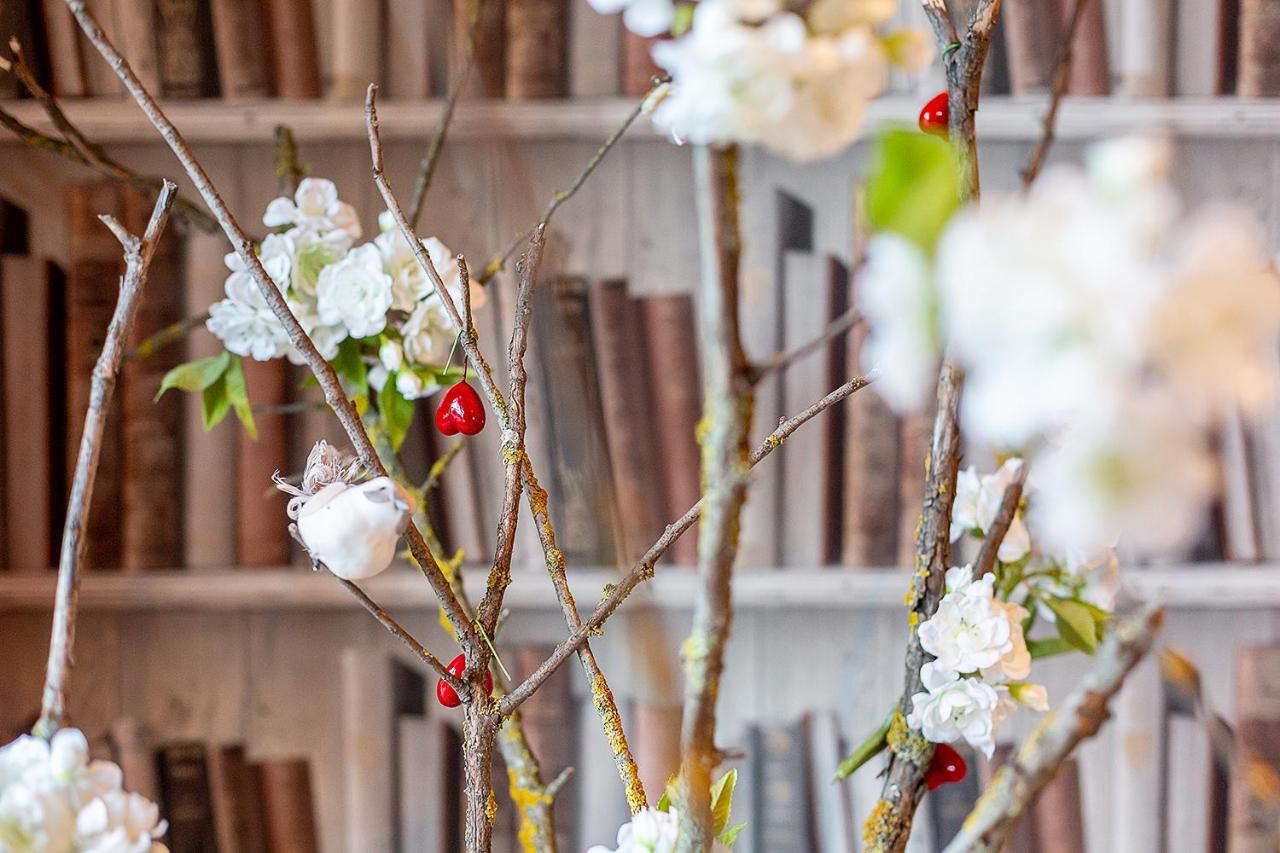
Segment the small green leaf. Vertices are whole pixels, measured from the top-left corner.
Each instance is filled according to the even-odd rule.
[[[387,378],[378,396],[378,406],[393,450],[398,450],[405,437],[414,417],[414,402],[403,397],[395,387],[395,374],[391,374]]]
[[[235,358],[224,376],[227,398],[245,429],[253,439],[257,440],[257,431],[248,395],[247,385],[243,368],[243,361],[239,358]]]
[[[221,375],[211,384],[202,390],[202,414],[203,426],[206,431],[210,430],[224,419],[230,408],[230,401],[227,394],[225,377]]]
[[[332,362],[333,367],[340,377],[345,381],[352,392],[352,396],[363,394],[368,395],[368,370],[361,358],[361,342],[347,337],[339,346],[338,353]]]
[[[1092,655],[1097,649],[1097,625],[1093,615],[1087,607],[1077,601],[1062,598],[1046,597],[1043,602],[1054,612],[1060,637],[1072,646]]]
[[[673,774],[668,780],[661,797],[656,806],[657,811],[668,812],[670,809],[672,800],[674,799],[675,793],[676,775]]]
[[[692,25],[694,9],[693,3],[679,3],[675,7],[671,28],[671,34],[673,38],[677,38],[687,32]]]
[[[743,822],[730,827],[719,834],[718,840],[727,847],[732,847],[741,831],[747,826],[747,822]]]
[[[232,355],[224,350],[214,356],[178,365],[166,373],[155,396],[157,400],[168,390],[175,388],[189,392],[202,391],[209,387],[222,376],[230,364]]]
[[[1076,647],[1059,637],[1053,637],[1044,639],[1030,640],[1027,643],[1028,650],[1032,659],[1041,659],[1056,656],[1074,651]]]
[[[865,198],[867,216],[874,230],[894,232],[914,242],[927,254],[931,254],[943,228],[959,204],[959,177],[954,155],[949,145],[936,137],[901,128],[887,131],[877,140],[873,151]]]
[[[464,376],[464,368],[460,366],[455,366],[447,368],[441,368],[431,369],[428,371],[433,382],[442,387],[447,388],[452,386],[463,380]]]
[[[893,719],[898,712],[896,705],[881,725],[852,752],[839,766],[833,781],[837,781],[845,779],[872,758],[886,748],[888,732]]]
[[[731,812],[732,798],[736,784],[737,776],[737,769],[731,769],[711,786],[711,798],[714,830],[717,835],[727,827]]]

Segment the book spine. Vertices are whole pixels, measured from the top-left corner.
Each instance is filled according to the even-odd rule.
[[[848,405],[836,405],[821,423],[821,447],[827,461],[819,511],[823,523],[819,553],[822,565],[837,565],[842,559],[847,467],[846,437],[848,426]],[[827,287],[827,322],[831,323],[844,316],[851,306],[851,290],[849,270],[840,260],[829,256],[825,262],[825,279]],[[837,336],[823,348],[823,365],[821,373],[825,384],[817,393],[822,394],[849,381],[849,337],[847,333]],[[809,405],[807,400],[799,405]]]
[[[426,2],[402,2],[387,4],[385,36],[387,44],[382,75],[387,96],[398,100],[423,100],[430,97],[432,77],[430,55],[432,50],[431,29],[431,11]]]
[[[121,52],[143,85],[153,93],[162,91],[162,79],[157,42],[157,6],[165,3],[158,4],[152,0],[116,0],[116,19]]]
[[[289,564],[291,547],[286,512],[287,496],[273,485],[273,473],[285,472],[288,466],[288,439],[286,418],[278,414],[263,413],[254,418],[258,432],[256,439],[237,424],[238,464],[236,484],[237,526],[237,564],[244,566],[258,567],[281,566]],[[288,395],[288,365],[282,358],[264,363],[245,357],[242,361],[250,400],[257,406],[276,406],[286,403]]]
[[[217,842],[218,853],[266,853],[266,840],[258,773],[247,763],[244,745],[234,744],[210,749],[208,756],[208,769],[212,808],[212,819]]]
[[[122,567],[130,571],[180,567],[183,555],[182,464],[182,432],[183,400],[176,394],[167,394],[155,400],[163,375],[179,361],[176,348],[168,348],[127,364],[123,369],[118,396],[123,423],[123,471],[122,492],[124,516]],[[131,347],[182,317],[181,292],[169,283],[178,281],[182,271],[181,250],[176,233],[165,233],[153,253],[149,274],[158,285],[140,303],[130,336]],[[121,200],[127,228],[136,235],[145,231],[152,202],[134,192],[124,191]]]
[[[54,93],[61,97],[81,97],[89,93],[85,77],[84,58],[80,50],[79,29],[63,0],[42,0],[52,76]]]
[[[1040,795],[1034,806],[1034,818],[1039,842],[1039,853],[1077,853],[1086,849],[1083,828],[1079,766],[1075,759],[1068,759],[1060,767],[1055,777]]]
[[[569,91],[573,98],[613,97],[620,93],[620,65],[622,29],[616,16],[598,14],[591,6],[589,0],[569,0]]]
[[[1164,97],[1169,93],[1171,8],[1169,0],[1127,0],[1121,6],[1122,17],[1120,29],[1122,40],[1120,62],[1120,74],[1123,93],[1130,97],[1145,98]]]
[[[651,460],[657,457],[653,444],[653,431],[647,428],[653,408],[638,312],[635,303],[627,294],[625,280],[609,280],[593,283],[590,300],[593,348],[596,357],[606,433],[615,490],[615,503],[621,514],[620,549],[623,566],[633,563],[655,538],[661,527],[655,508],[662,499],[663,488]]]
[[[123,86],[109,65],[89,42],[77,26],[77,37],[80,53],[82,57],[88,95],[95,97],[122,97],[126,94]],[[117,20],[117,4],[124,0],[97,0],[93,5],[93,12],[104,32],[119,43],[118,37],[120,32]]]
[[[1274,97],[1280,94],[1280,6],[1268,0],[1240,0],[1239,23],[1239,57],[1237,93],[1240,97]]]
[[[317,48],[316,31],[311,0],[265,0],[270,48],[268,52],[275,96],[288,100],[306,100],[319,98],[321,94],[321,78]]]
[[[270,93],[268,62],[269,47],[262,5],[255,0],[211,0],[211,16],[221,95],[226,99],[253,98],[267,97]]]
[[[381,52],[382,18],[382,5],[361,0],[333,0],[331,15],[332,73],[328,95],[331,99],[363,102],[369,83],[378,82],[378,69]]]
[[[622,39],[621,65],[622,93],[629,97],[643,97],[653,85],[653,79],[663,73],[651,57],[651,49],[656,39],[641,37],[625,29]]]
[[[210,789],[205,745],[198,743],[181,743],[162,747],[158,753],[158,776],[164,815],[170,825],[166,840],[171,853],[216,853]]]
[[[210,14],[208,0],[156,0],[157,39],[159,50],[159,76],[164,97],[181,98],[199,98],[216,94],[217,83]],[[121,0],[127,3],[140,0]]]
[[[804,717],[789,725],[756,730],[756,739],[752,746],[760,754],[759,776],[754,799],[759,810],[755,828],[755,852],[760,853],[807,853],[815,849],[813,815],[809,806],[812,801],[808,772],[809,758],[807,754],[809,718]]]
[[[95,183],[73,187],[69,193],[70,266],[66,290],[66,446],[67,472],[74,472],[89,402],[93,373],[114,308],[114,296],[123,265],[120,246],[97,217],[101,214],[120,215],[115,187],[108,183]],[[119,406],[113,406],[106,416],[87,522],[85,565],[94,568],[119,567],[121,554],[121,526],[117,518],[121,504],[121,419]]]
[[[314,810],[309,762],[305,759],[273,759],[263,761],[259,767],[268,851],[276,853],[317,853],[319,847]]]
[[[642,301],[650,375],[653,379],[655,423],[660,424],[661,459],[664,464],[665,499],[662,522],[674,522],[699,500],[701,491],[700,474],[701,459],[696,435],[697,423],[702,415],[693,300],[689,293],[648,297]],[[697,561],[697,544],[695,535],[689,533],[677,540],[669,552],[669,562],[692,567]]]
[[[827,478],[832,466],[821,450],[826,446],[821,436],[811,436],[788,442],[775,453],[781,458],[772,463],[780,466],[781,480],[780,528],[781,532],[780,563],[789,566],[818,567],[823,561],[823,542],[826,520],[821,513]],[[787,301],[782,351],[791,351],[820,335],[826,323],[827,308],[825,299],[816,299],[809,295],[817,282],[823,282],[824,258],[810,251],[792,250],[784,253],[785,282],[791,286],[783,298]],[[800,411],[827,391],[826,380],[822,373],[825,353],[819,350],[810,353],[790,366],[783,380],[783,410],[788,413]],[[805,293],[802,299],[787,298],[794,293]]]
[[[43,572],[51,566],[53,531],[51,520],[52,491],[48,461],[51,455],[50,430],[53,413],[50,409],[51,366],[48,333],[50,321],[50,265],[34,257],[5,256],[0,271],[0,362],[3,374],[3,428],[3,522],[4,568],[18,572]]]
[[[505,91],[506,60],[505,17],[506,3],[501,0],[453,0],[454,35],[451,80],[463,70],[467,46],[474,25],[474,57],[470,74],[465,89],[468,96],[483,98],[502,98]]]
[[[924,487],[929,451],[933,415],[930,411],[911,415],[901,420],[899,424],[897,498],[898,523],[895,566],[899,568],[909,568],[915,565],[915,553],[916,533],[923,509]]]
[[[1280,765],[1280,646],[1245,646],[1237,651],[1235,679],[1236,716],[1235,741],[1237,761],[1231,781],[1228,849],[1233,853],[1259,853],[1275,848],[1274,801],[1255,784],[1250,783],[1250,778],[1263,778],[1260,770],[1249,765],[1262,765],[1272,776]]]
[[[568,16],[567,0],[508,0],[506,15],[506,97],[510,100],[531,100],[564,97],[567,93],[567,52]]]
[[[1014,95],[1042,94],[1050,91],[1059,41],[1058,11],[1054,0],[1011,0],[1003,6],[1002,20],[1008,56],[1011,90]]]
[[[1081,96],[1106,96],[1110,94],[1110,71],[1104,3],[1100,0],[1087,0],[1071,48],[1072,58],[1067,87],[1067,94]],[[1061,23],[1061,31],[1065,34],[1075,7],[1075,0],[1059,0],[1058,7]]]

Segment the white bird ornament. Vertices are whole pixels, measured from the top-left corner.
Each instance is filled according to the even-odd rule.
[[[362,483],[331,482],[307,499],[298,511],[296,523],[299,536],[314,559],[322,563],[336,576],[353,581],[372,577],[387,569],[395,557],[397,540],[406,528],[414,508],[413,498],[400,486],[384,475]]]

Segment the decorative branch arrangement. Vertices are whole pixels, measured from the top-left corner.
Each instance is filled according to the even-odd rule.
[[[960,28],[945,0],[923,0],[946,71],[947,91],[926,106],[919,134],[893,129],[878,138],[865,194],[871,237],[858,270],[863,301],[802,346],[749,364],[739,329],[739,147],[753,143],[801,161],[830,155],[858,138],[865,101],[877,95],[889,65],[918,70],[931,56],[924,37],[817,2],[799,9],[703,0],[687,16],[672,4],[599,0],[641,35],[677,34],[656,44],[653,56],[668,72],[527,231],[472,278],[466,259],[415,231],[476,46],[472,42],[418,173],[407,214],[385,174],[374,84],[364,104],[373,176],[386,209],[375,241],[357,246],[361,227],[330,181],[304,177],[290,136],[278,136],[283,193],[263,216],[273,233],[254,241],[235,219],[185,140],[98,25],[83,0],[65,0],[80,27],[176,156],[210,212],[176,198],[175,186],[130,172],[85,138],[32,76],[18,50],[10,67],[41,103],[61,137],[42,135],[0,110],[0,121],[20,138],[157,196],[156,209],[141,240],[109,222],[125,249],[128,269],[97,371],[63,539],[53,637],[38,736],[49,739],[61,728],[74,638],[77,571],[99,437],[124,339],[154,245],[171,207],[194,224],[223,230],[237,256],[222,299],[204,316],[164,330],[132,355],[142,358],[205,322],[227,351],[171,371],[162,386],[224,396],[219,407],[252,422],[240,358],[290,358],[309,367],[353,447],[354,459],[318,443],[298,485],[289,484],[291,531],[317,565],[335,576],[374,618],[437,675],[440,702],[461,709],[464,737],[465,847],[473,853],[491,849],[495,803],[490,774],[494,750],[501,751],[530,849],[556,850],[551,805],[567,776],[546,782],[521,728],[519,708],[572,655],[581,664],[634,819],[619,832],[619,844],[692,853],[730,847],[741,827],[727,826],[735,775],[716,776],[726,754],[717,741],[716,706],[733,619],[731,592],[741,515],[753,468],[807,422],[870,384],[894,407],[910,412],[932,395],[936,408],[911,582],[904,690],[885,724],[841,766],[842,777],[887,750],[883,793],[864,831],[868,850],[901,851],[931,778],[936,745],[963,740],[989,754],[1000,718],[1019,705],[1047,710],[1045,689],[1028,681],[1032,659],[1079,649],[1098,657],[1087,678],[1042,724],[994,781],[948,851],[995,849],[1076,745],[1103,725],[1107,703],[1152,642],[1163,616],[1151,607],[1118,621],[1110,614],[1114,561],[1099,514],[1128,536],[1151,535],[1151,503],[1176,493],[1180,510],[1207,497],[1194,437],[1219,404],[1263,403],[1275,391],[1251,367],[1272,354],[1280,323],[1275,277],[1247,222],[1147,221],[1165,197],[1159,147],[1103,148],[1089,174],[1059,170],[1046,189],[1039,183],[1084,2],[1077,0],[1040,142],[1025,170],[1025,195],[980,206],[976,127],[980,80],[1001,0],[980,0]],[[548,224],[643,112],[660,127],[692,143],[700,256],[698,334],[704,377],[702,499],[677,519],[583,619],[525,438],[526,361],[534,293]],[[692,633],[683,645],[685,684],[679,773],[658,799],[642,785],[612,690],[590,642],[670,547],[698,521],[698,579]],[[444,434],[475,435],[492,415],[501,436],[502,501],[493,560],[478,604],[461,584],[461,555],[445,555],[424,508],[461,444],[452,445],[422,484],[409,483],[396,455],[418,400],[448,385],[435,419]],[[566,636],[528,677],[513,684],[496,656],[523,497],[566,624]],[[779,424],[753,452],[749,442],[755,384],[860,323],[867,324],[873,375],[850,380]],[[357,583],[389,566],[402,534],[462,653],[445,665]],[[514,319],[506,349],[508,388],[498,387],[472,314],[483,307],[483,286],[518,254]],[[1027,245],[1044,245],[1065,218],[1118,257],[1127,301],[1111,279],[1047,252],[1025,259],[1007,244],[1020,227]],[[1124,465],[1134,488],[1091,515],[1098,483],[1070,478],[1103,456]],[[962,429],[967,437],[1012,450],[994,475],[961,469]],[[1011,254],[1009,278],[1062,285],[1036,302],[983,270],[984,251]],[[1108,339],[1051,324],[1073,321],[1140,333],[1133,348],[1117,355]],[[1091,381],[1079,397],[1037,398],[1026,385],[1080,375]],[[1183,313],[1213,298],[1227,328],[1187,327]],[[1163,405],[1173,386],[1205,389],[1172,424]],[[951,545],[961,537],[979,541],[973,561],[956,566]],[[1119,424],[1141,430],[1133,448],[1108,445]],[[1180,254],[1154,239],[1177,227],[1192,248]],[[764,112],[751,99],[781,86],[790,96]],[[1052,614],[1056,637],[1031,637],[1040,614]],[[156,814],[138,826],[148,844],[164,830]],[[1098,296],[1073,315],[1068,295],[1082,290]],[[1064,355],[1043,340],[1086,347]],[[1206,370],[1235,384],[1196,382]],[[1174,462],[1147,466],[1144,451]]]

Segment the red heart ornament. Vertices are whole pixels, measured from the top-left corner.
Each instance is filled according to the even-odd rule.
[[[922,132],[939,136],[946,139],[949,135],[949,92],[943,91],[928,101],[919,114],[918,124]]]
[[[460,381],[445,392],[435,415],[435,421],[438,429],[447,436],[459,433],[470,436],[476,435],[484,428],[486,421],[486,414],[484,406],[477,392],[466,381]]]
[[[450,708],[458,707],[461,703],[461,699],[450,684],[441,678],[437,681],[436,693],[438,701],[445,707]],[[464,654],[460,654],[452,660],[446,668],[448,672],[456,677],[461,678],[466,665]],[[486,670],[484,677],[484,685],[487,693],[491,693],[493,688],[493,681],[492,674]]]
[[[934,752],[929,766],[924,776],[927,787],[931,791],[945,784],[960,781],[965,778],[967,771],[967,765],[963,757],[947,743],[935,744]]]

